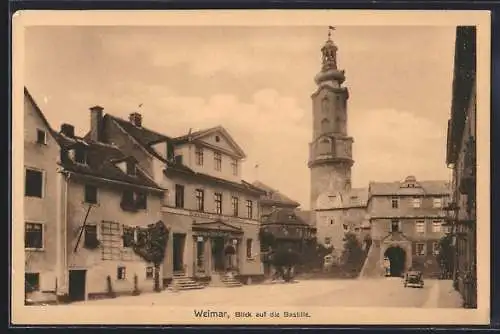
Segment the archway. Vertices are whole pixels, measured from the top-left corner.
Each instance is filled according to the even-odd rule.
[[[397,246],[391,246],[385,251],[384,256],[389,259],[390,267],[390,276],[397,277],[401,277],[405,269],[405,265],[406,253],[401,247]]]

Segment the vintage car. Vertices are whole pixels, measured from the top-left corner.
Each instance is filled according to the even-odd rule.
[[[415,287],[422,288],[424,287],[424,283],[422,275],[422,272],[418,271],[408,271],[404,276],[404,287]]]

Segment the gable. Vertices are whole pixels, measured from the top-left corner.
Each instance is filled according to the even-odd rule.
[[[242,229],[238,227],[232,225],[219,220],[217,221],[213,221],[198,223],[193,223],[192,228],[193,230],[204,231],[217,231],[224,232],[239,233],[243,233]]]
[[[231,156],[239,158],[244,158],[245,154],[243,151],[225,129],[219,127],[219,129],[200,135],[194,138],[196,142],[203,144],[205,146],[222,151]]]

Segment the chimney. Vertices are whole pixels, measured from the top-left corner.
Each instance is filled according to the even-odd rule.
[[[141,127],[142,125],[142,116],[140,113],[134,112],[129,115],[129,120],[133,125],[137,127]]]
[[[75,134],[74,131],[74,126],[70,124],[64,123],[61,126],[60,131],[61,133],[70,138],[73,138]]]
[[[102,134],[103,128],[102,130],[103,116],[103,108],[99,106],[95,106],[90,108],[91,114],[90,135],[90,140],[98,142],[102,141]]]

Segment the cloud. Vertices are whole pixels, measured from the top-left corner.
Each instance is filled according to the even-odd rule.
[[[437,123],[404,111],[390,109],[354,111],[349,119],[350,125],[350,135],[354,137],[353,151],[355,162],[353,173],[353,182],[358,186],[366,186],[369,181],[395,181],[403,178],[408,175],[414,175],[419,179],[434,179],[438,178],[447,179],[448,175],[444,160],[446,143],[446,125]]]

